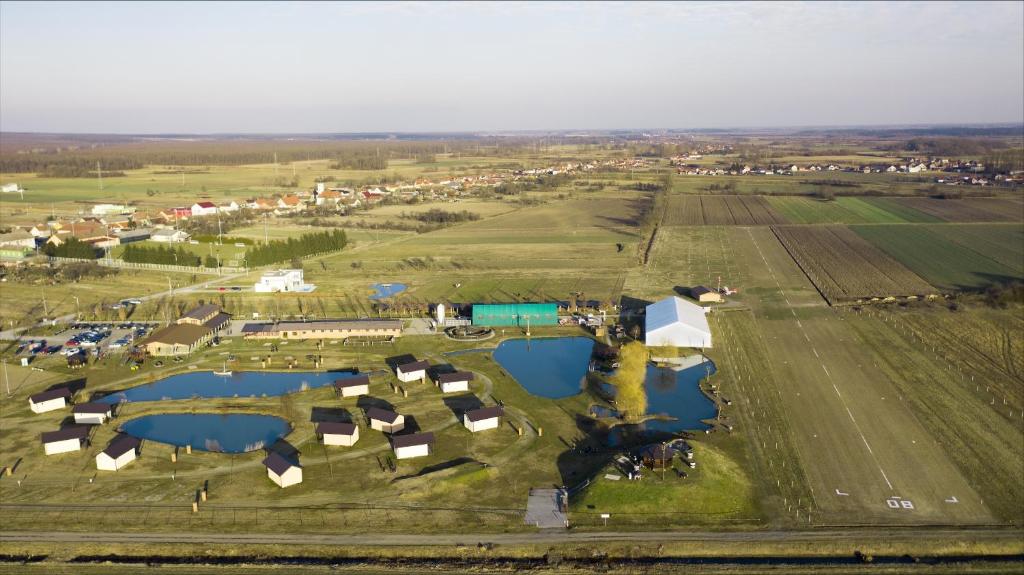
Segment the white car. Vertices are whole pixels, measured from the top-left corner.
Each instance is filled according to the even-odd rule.
[[[77,354],[82,350],[78,347],[72,347],[68,348],[65,348],[60,352],[62,355],[69,356]]]

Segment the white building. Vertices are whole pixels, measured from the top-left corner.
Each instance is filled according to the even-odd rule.
[[[405,435],[395,436],[392,441],[393,448],[395,453],[396,459],[404,459],[417,457],[428,456],[432,453],[432,446],[434,442],[434,435],[430,432]]]
[[[239,211],[240,206],[236,201],[232,201],[227,204],[219,206],[219,210],[224,213],[228,213],[235,212]]]
[[[216,204],[208,201],[204,201],[202,202],[197,202],[191,206],[191,213],[193,217],[197,217],[215,215],[218,213],[218,208]]]
[[[254,291],[258,293],[291,292],[305,292],[312,291],[312,284],[304,284],[303,275],[303,270],[299,269],[281,269],[263,274],[258,282],[254,286]]]
[[[0,186],[0,193],[18,193],[23,191],[17,183],[11,183]]]
[[[79,451],[88,438],[89,434],[89,427],[73,425],[56,431],[42,433],[41,438],[44,448],[45,455],[52,455],[74,451]]]
[[[120,434],[110,442],[107,448],[95,456],[97,470],[113,471],[117,471],[136,459],[141,444],[141,440],[135,437],[125,434]]]
[[[75,405],[72,410],[74,418],[76,424],[101,425],[111,418],[113,409],[110,404],[98,402],[92,403],[83,403]]]
[[[442,393],[464,392],[469,390],[469,382],[473,380],[473,373],[464,371],[460,372],[437,374],[436,383]]]
[[[116,215],[132,213],[136,210],[135,209],[126,205],[110,204],[99,204],[92,207],[91,213],[95,216]]]
[[[70,403],[72,396],[70,389],[66,387],[60,387],[29,396],[30,409],[35,413],[43,413],[66,407]]]
[[[352,423],[338,422],[319,422],[316,427],[316,433],[322,437],[324,445],[337,446],[352,446],[359,440],[359,430],[358,426]]]
[[[368,394],[370,381],[368,375],[362,375],[353,377],[336,380],[334,382],[334,386],[337,392],[343,397],[353,397]]]
[[[267,468],[268,477],[282,488],[288,487],[302,482],[302,468],[296,464],[289,461],[277,452],[271,452],[262,462]]]
[[[711,332],[706,316],[707,309],[678,297],[672,296],[647,306],[645,325],[646,329],[645,342],[647,346],[666,346],[700,348],[712,348]]]
[[[485,430],[498,428],[500,424],[500,419],[503,414],[503,408],[500,406],[493,406],[469,411],[465,413],[463,419],[465,427],[473,433]]]
[[[366,415],[369,420],[372,429],[387,433],[396,433],[402,431],[405,425],[404,416],[394,412],[374,407],[372,407],[366,410]]]
[[[154,241],[160,242],[175,243],[187,241],[190,235],[182,230],[169,229],[160,229],[153,232],[150,239]]]
[[[410,382],[418,380],[424,380],[426,377],[426,371],[429,367],[429,362],[421,360],[401,365],[396,368],[396,377],[403,382]]]

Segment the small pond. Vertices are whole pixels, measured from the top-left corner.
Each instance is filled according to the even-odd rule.
[[[155,382],[112,393],[94,401],[109,403],[170,400],[179,399],[277,396],[329,385],[335,380],[355,376],[351,371],[297,372],[237,372],[230,376],[219,376],[211,372],[195,372],[173,375]]]
[[[122,431],[135,437],[181,447],[190,445],[195,449],[214,452],[239,453],[257,450],[272,445],[290,432],[290,425],[285,419],[268,415],[252,414],[198,414],[179,413],[148,415],[127,421],[119,425]]]
[[[714,362],[707,360],[682,370],[648,365],[645,383],[648,400],[648,413],[666,415],[676,420],[650,420],[638,425],[621,425],[613,428],[609,440],[613,445],[621,442],[621,436],[625,433],[641,435],[675,434],[685,431],[702,431],[710,427],[701,420],[714,418],[716,414],[716,406],[700,389],[700,381],[716,372]],[[605,389],[613,393],[614,387],[606,384]]]
[[[503,341],[493,352],[493,357],[521,386],[534,395],[555,399],[568,397],[579,393],[583,388],[595,341],[585,337],[559,337],[557,338],[520,338]]]
[[[377,283],[370,286],[377,292],[373,295],[369,296],[369,299],[376,300],[391,297],[408,289],[405,283]]]

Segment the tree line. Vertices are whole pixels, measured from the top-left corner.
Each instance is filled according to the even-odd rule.
[[[403,213],[402,217],[416,220],[428,223],[435,223],[445,225],[470,221],[475,221],[481,219],[478,214],[466,210],[458,211],[448,211],[436,208],[433,208],[425,212],[407,214]]]
[[[59,257],[85,259],[94,259],[98,258],[101,252],[92,244],[87,243],[73,237],[71,237],[58,246],[53,244],[48,243],[44,246],[43,250],[46,255],[53,257]]]
[[[333,230],[300,235],[298,238],[289,238],[285,240],[275,240],[260,245],[248,251],[246,255],[246,262],[249,267],[256,267],[329,252],[342,250],[347,245],[347,238],[344,230]]]
[[[191,267],[199,267],[202,262],[201,257],[182,247],[159,246],[149,247],[132,244],[126,244],[120,258],[126,262],[184,266]],[[216,262],[214,258],[212,267],[216,267]]]

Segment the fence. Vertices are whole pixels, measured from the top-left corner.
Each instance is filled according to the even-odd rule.
[[[59,257],[52,256],[47,259],[52,263],[63,263],[92,262],[104,267],[131,269],[138,269],[212,275],[219,275],[239,273],[244,273],[248,270],[243,267],[231,267],[223,266],[219,268],[213,268],[160,264],[128,262],[118,259],[110,258],[90,259]]]

